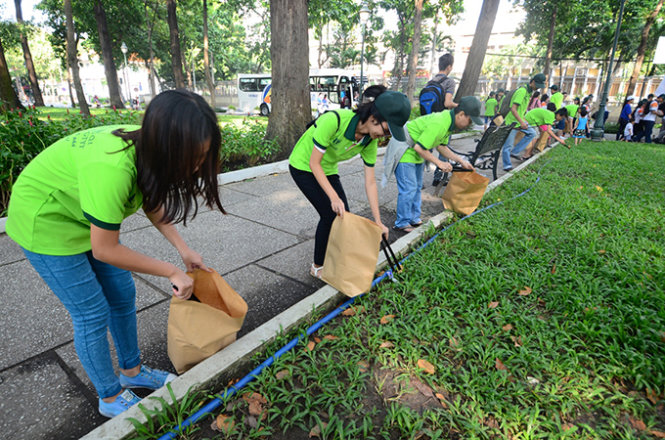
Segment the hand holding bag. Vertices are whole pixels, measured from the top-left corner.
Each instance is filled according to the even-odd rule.
[[[489,183],[489,179],[479,174],[475,171],[459,171],[453,172],[451,177],[442,196],[444,207],[457,213],[467,215],[473,213],[480,203],[487,187]]]
[[[333,221],[326,251],[322,273],[322,279],[327,283],[349,297],[353,297],[369,291],[376,268],[381,243],[382,229],[375,223],[366,218],[355,215],[349,212],[345,212],[343,218],[338,216]]]
[[[199,269],[187,274],[194,280],[193,295],[188,301],[173,296],[170,303],[167,332],[167,346],[169,358],[179,374],[183,373],[228,345],[235,341],[238,330],[242,327],[248,308],[243,298],[215,271],[209,272]]]

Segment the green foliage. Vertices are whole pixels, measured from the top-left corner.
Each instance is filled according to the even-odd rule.
[[[279,143],[275,140],[264,140],[266,126],[261,122],[251,120],[245,122],[241,127],[231,124],[226,125],[221,128],[222,139],[221,158],[223,172],[264,163],[280,150]]]

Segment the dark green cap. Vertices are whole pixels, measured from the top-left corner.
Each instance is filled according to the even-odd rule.
[[[535,87],[538,88],[545,88],[547,78],[546,77],[543,73],[539,73],[535,75],[534,75],[532,79],[530,80],[535,82]]]
[[[387,121],[391,133],[394,138],[402,142],[406,140],[403,127],[409,119],[411,111],[411,106],[407,96],[399,92],[389,91],[385,91],[378,96],[374,102],[380,115]]]
[[[456,110],[457,112],[462,111],[468,116],[470,116],[474,124],[483,126],[484,122],[482,118],[480,118],[481,110],[481,103],[476,97],[472,96],[466,96],[461,99],[459,104]]]
[[[555,85],[552,85],[549,87],[551,90],[558,91],[559,88],[558,85],[554,84]]]

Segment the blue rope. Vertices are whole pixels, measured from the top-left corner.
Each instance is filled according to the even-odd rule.
[[[272,365],[274,361],[293,348],[305,338],[311,335],[352,305],[356,299],[367,295],[363,293],[346,301],[326,316],[308,328],[306,332],[294,338],[232,386],[226,389],[223,395],[216,397],[207,404],[186,419],[179,425],[162,436],[158,440],[173,440],[179,432],[192,425],[205,416],[215,410],[227,399],[233,396],[241,389],[260,375],[264,369]],[[494,203],[463,217],[457,221],[443,228],[414,251],[399,261],[401,264],[434,241],[439,235],[458,223],[490,209],[502,205],[504,201]],[[390,268],[381,275],[373,280],[370,290],[386,278],[394,279],[394,274]],[[549,159],[538,171],[537,179],[532,186],[507,201],[512,201],[527,194],[540,180],[540,172],[549,163]]]

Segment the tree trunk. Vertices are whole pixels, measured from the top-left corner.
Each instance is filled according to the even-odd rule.
[[[312,118],[311,111],[309,85],[308,32],[307,0],[270,0],[272,81],[272,107],[266,132],[266,139],[277,140],[281,147],[275,159],[284,159],[289,155],[294,145],[305,130],[305,126]]]
[[[23,21],[21,5],[21,0],[15,0],[16,15],[17,21],[20,31],[20,38],[24,56],[26,68],[27,69],[35,103],[36,106],[44,106],[44,103],[33,62],[32,57],[28,43],[28,39],[23,30]]]
[[[182,58],[179,38],[179,34],[176,10],[176,0],[167,0],[167,9],[168,13],[167,17],[170,35],[170,49],[172,60],[172,66],[176,88],[185,88],[185,84],[182,67]]]
[[[154,52],[152,38],[152,33],[155,21],[155,16],[150,22],[149,15],[148,0],[146,0],[145,7],[145,16],[147,27],[148,35],[149,55],[149,59],[147,63],[148,73],[148,78],[150,90],[151,98],[154,98],[156,94],[155,73],[154,68]]]
[[[10,109],[17,108],[23,108],[12,86],[12,80],[5,57],[2,42],[0,39],[0,111],[4,112]]]
[[[641,40],[637,50],[637,58],[629,82],[627,90],[627,95],[634,94],[635,90],[634,89],[643,63],[646,50],[647,42],[650,29],[661,9],[665,0],[659,0],[659,1],[654,10],[647,16],[645,24],[641,34]]]
[[[438,29],[439,18],[438,9],[436,15],[435,13],[433,31],[431,52],[430,57],[430,62],[431,66],[430,71],[431,77],[436,72],[438,72],[438,61],[436,58],[437,35]]]
[[[75,32],[74,27],[71,0],[64,0],[64,9],[66,21],[66,33],[67,59],[72,72],[73,80],[81,113],[87,116],[90,116],[90,112],[82,86],[80,79],[77,52],[77,44],[74,36]]]
[[[545,59],[543,72],[547,78],[548,82],[550,79],[550,65],[552,56],[554,35],[556,20],[556,5],[553,5],[552,16],[551,16],[546,55]]]
[[[462,78],[459,85],[454,101],[459,103],[462,97],[473,95],[478,81],[484,60],[485,54],[490,36],[498,9],[500,0],[484,0],[480,13],[476,28]]]
[[[72,76],[71,71],[67,57],[65,56],[66,69],[67,73],[67,79],[68,91],[70,99],[71,107],[74,108],[77,106],[72,90]]]
[[[408,80],[406,90],[406,95],[412,104],[418,99],[414,97],[415,91],[415,86],[417,71],[418,56],[420,48],[422,14],[424,0],[414,0],[415,6],[414,33],[411,52],[408,59]]]
[[[215,99],[215,86],[213,80],[210,63],[209,56],[208,26],[207,4],[207,0],[203,0],[203,23],[204,45],[204,64],[205,76],[207,84],[209,89],[210,95],[210,105],[214,110],[216,106]]]
[[[101,0],[95,0],[94,10],[101,48],[105,73],[109,90],[110,100],[111,105],[117,108],[124,108],[123,100],[120,95],[116,68],[114,62],[106,15]],[[127,83],[124,87],[128,87]]]

